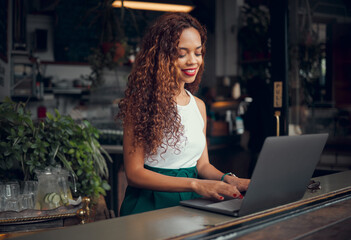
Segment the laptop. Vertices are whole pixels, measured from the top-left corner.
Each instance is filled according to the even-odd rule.
[[[321,134],[310,134],[294,136],[267,137],[264,143],[260,153],[248,188],[243,199],[231,199],[215,202],[211,200],[201,198],[181,201],[181,205],[219,213],[239,217],[296,201],[302,198],[310,181],[325,145],[328,137],[326,132]]]

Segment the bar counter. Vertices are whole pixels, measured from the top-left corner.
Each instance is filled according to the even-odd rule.
[[[303,198],[299,201],[238,218],[204,211],[181,206],[174,207],[138,214],[81,225],[33,233],[16,233],[0,235],[0,239],[33,239],[37,240],[46,239],[54,240],[59,239],[106,239],[153,239],[240,239],[314,239],[321,239],[320,236],[334,236],[334,239],[344,239],[343,236],[351,236],[350,224],[351,220],[351,170],[320,177],[313,179],[320,181],[322,189],[312,192],[308,189]]]

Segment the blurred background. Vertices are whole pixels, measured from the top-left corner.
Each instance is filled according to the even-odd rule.
[[[222,171],[233,171],[242,177],[250,177],[263,141],[267,136],[284,135],[293,135],[328,132],[329,138],[315,175],[348,170],[351,165],[351,2],[346,0],[238,0],[146,1],[157,5],[176,4],[165,10],[146,9],[145,5],[138,9],[127,1],[93,0],[0,0],[0,102],[8,97],[15,101],[28,101],[27,106],[34,120],[45,118],[47,112],[53,112],[55,108],[63,115],[69,115],[77,121],[87,120],[100,130],[100,141],[117,161],[122,158],[121,148],[122,142],[123,131],[119,122],[113,119],[118,110],[117,103],[123,96],[128,76],[139,48],[139,43],[147,28],[158,16],[181,6],[208,28],[208,38],[205,71],[198,96],[206,102],[208,116],[207,137],[211,161]],[[110,178],[117,185],[117,175]],[[110,170],[118,171],[120,164]]]

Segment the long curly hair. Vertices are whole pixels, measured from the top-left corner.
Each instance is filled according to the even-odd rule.
[[[193,17],[186,13],[167,13],[159,17],[156,21],[149,29],[143,39],[140,50],[137,55],[131,72],[128,78],[127,88],[125,92],[125,97],[120,101],[119,106],[120,111],[117,117],[122,120],[123,124],[132,124],[134,147],[139,146],[143,147],[146,157],[156,154],[159,147],[165,152],[168,147],[178,149],[179,144],[183,131],[175,100],[175,96],[179,93],[180,88],[179,81],[179,74],[176,65],[176,61],[179,56],[178,47],[180,37],[184,29],[194,27],[199,33],[201,38],[203,58],[205,54],[206,29]],[[198,73],[194,82],[184,85],[193,95],[198,89],[204,69],[204,61],[199,69]]]

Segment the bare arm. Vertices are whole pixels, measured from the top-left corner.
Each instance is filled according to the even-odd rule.
[[[231,197],[240,195],[235,186],[232,186],[221,181],[205,180],[190,178],[176,177],[168,176],[154,172],[144,168],[144,151],[142,147],[138,147],[134,148],[132,140],[133,138],[132,125],[126,125],[124,131],[124,139],[123,143],[124,149],[124,163],[128,184],[135,187],[159,191],[178,192],[182,192],[193,191],[207,198],[213,198],[221,200],[223,199],[223,194]]]
[[[174,177],[168,176],[154,172],[144,168],[144,152],[142,147],[138,147],[134,148],[132,140],[133,136],[131,125],[127,125],[124,130],[123,144],[124,158],[124,163],[128,184],[135,187],[142,188],[151,189],[149,190],[166,191],[178,192],[185,191],[192,191],[192,182],[196,179]]]
[[[202,155],[198,161],[197,166],[198,172],[200,177],[208,179],[218,180],[222,180],[221,179],[224,174],[224,173],[215,168],[209,161],[207,145],[206,143],[206,146],[202,154]],[[250,180],[248,179],[244,179],[233,176],[225,176],[224,181],[234,186],[240,191],[246,191],[248,187]],[[205,124],[204,129],[204,133],[206,137],[206,131],[207,121],[206,108],[204,103],[200,99],[196,98],[196,101]]]

